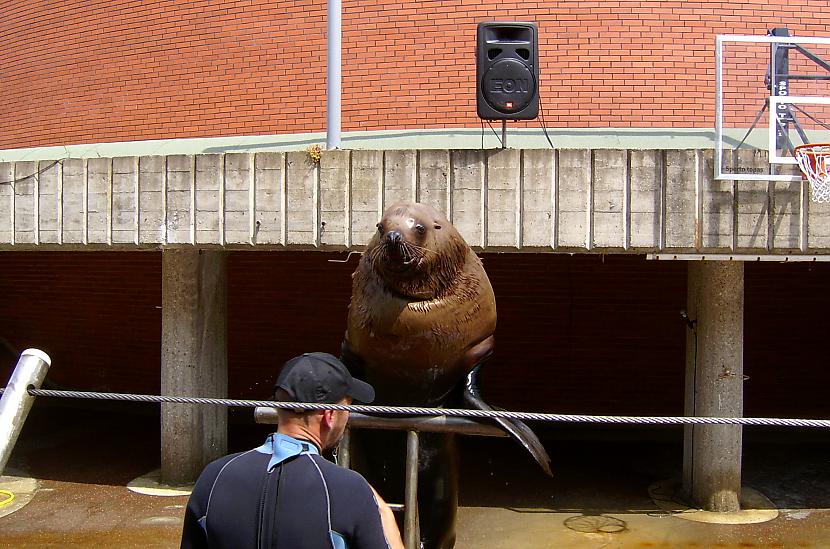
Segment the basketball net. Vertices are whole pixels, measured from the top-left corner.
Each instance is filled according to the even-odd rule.
[[[823,143],[819,144],[806,144],[795,147],[794,154],[804,176],[809,182],[811,189],[811,197],[814,202],[823,203],[830,202],[830,143]]]

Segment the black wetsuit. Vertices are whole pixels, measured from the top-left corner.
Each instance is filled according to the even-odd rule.
[[[197,480],[186,509],[181,548],[279,549],[389,549],[383,532],[379,509],[369,485],[358,473],[338,466],[321,457],[317,448],[311,443],[274,433],[259,448],[221,458],[208,465]]]

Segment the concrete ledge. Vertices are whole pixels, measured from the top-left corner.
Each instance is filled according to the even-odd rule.
[[[805,199],[806,186],[797,183],[735,182],[713,180],[713,150],[637,149],[404,149],[324,151],[318,163],[305,151],[122,157],[0,162],[0,181],[14,181],[14,185],[0,185],[0,249],[136,249],[178,246],[287,249],[362,250],[384,208],[399,199],[426,202],[445,212],[472,246],[487,251],[590,253],[694,253],[809,255],[830,253],[830,204],[817,204]]]

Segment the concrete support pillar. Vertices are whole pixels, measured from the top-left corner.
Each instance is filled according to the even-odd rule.
[[[161,394],[170,396],[227,397],[227,258],[225,252],[190,249],[165,249],[162,253],[162,326]],[[227,408],[222,406],[163,403],[161,410],[161,481],[172,485],[193,482],[206,464],[227,452]]]
[[[689,263],[688,278],[688,316],[690,325],[687,335],[686,416],[741,417],[743,413],[743,320],[744,298],[744,264],[740,261],[728,262],[697,261]],[[683,482],[685,492],[697,504],[708,511],[731,512],[740,510],[742,441],[742,427],[737,425],[686,426],[685,435]]]

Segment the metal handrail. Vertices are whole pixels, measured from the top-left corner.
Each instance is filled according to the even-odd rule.
[[[420,542],[417,497],[419,432],[433,432],[450,433],[479,436],[508,437],[505,431],[496,426],[458,417],[445,416],[417,417],[380,417],[357,413],[350,413],[348,427],[338,447],[337,461],[340,466],[349,467],[351,460],[351,438],[348,430],[356,428],[361,429],[405,430],[407,434],[405,473],[405,504],[388,503],[391,509],[404,512],[404,541],[407,549],[418,549]],[[277,409],[269,407],[257,407],[254,411],[255,422],[263,424],[277,424]]]

